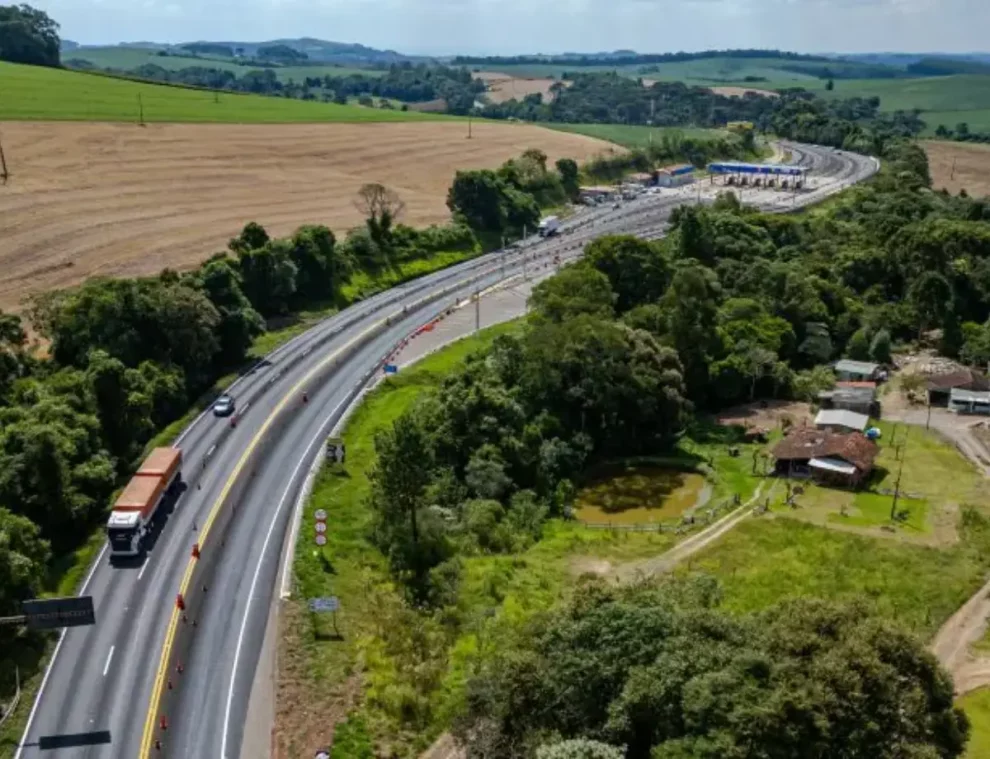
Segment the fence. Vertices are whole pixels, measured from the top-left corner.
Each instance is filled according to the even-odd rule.
[[[696,513],[677,520],[670,520],[663,522],[638,524],[577,522],[582,526],[589,529],[605,530],[627,532],[645,532],[668,533],[679,535],[692,530],[697,526],[711,524],[725,514],[738,506],[740,502],[737,498],[727,498],[713,505],[699,508]]]

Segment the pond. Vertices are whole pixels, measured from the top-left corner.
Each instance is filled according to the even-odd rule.
[[[603,472],[578,493],[575,503],[575,516],[581,521],[590,523],[643,524],[663,522],[677,518],[696,505],[706,491],[706,480],[701,474],[678,471],[657,466],[629,466]]]

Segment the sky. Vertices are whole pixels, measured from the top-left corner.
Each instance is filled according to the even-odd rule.
[[[262,41],[275,38],[308,36],[424,55],[463,54],[510,54],[633,49],[641,53],[733,48],[774,48],[804,52],[970,52],[987,50],[986,30],[990,27],[990,0],[26,0],[47,12],[61,24],[62,37],[86,44],[132,41],[181,42],[200,40]]]

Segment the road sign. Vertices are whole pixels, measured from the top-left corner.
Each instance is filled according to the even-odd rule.
[[[321,598],[309,599],[309,607],[312,612],[336,612],[339,608],[339,599],[336,597],[325,597]]]
[[[327,512],[322,509],[318,509],[314,515],[315,519],[319,522],[325,522],[327,518]]]
[[[327,539],[325,534],[317,534],[315,540],[316,544],[321,547],[327,544]]]
[[[327,526],[325,522],[316,522],[315,525],[316,532],[319,534],[325,533],[327,529]]]
[[[384,372],[387,374],[394,374],[398,372],[398,367],[394,364],[384,364]]]
[[[25,622],[29,628],[41,630],[90,625],[95,624],[95,615],[92,596],[82,596],[51,599],[35,599],[22,602],[22,611],[26,618]]]

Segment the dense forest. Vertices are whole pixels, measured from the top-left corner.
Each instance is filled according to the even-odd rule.
[[[795,89],[783,91],[779,97],[766,97],[755,94],[737,97],[719,95],[707,88],[675,82],[657,82],[647,88],[642,82],[612,73],[575,74],[569,85],[559,82],[552,86],[553,99],[547,103],[539,93],[521,100],[489,105],[482,110],[482,116],[499,119],[514,118],[535,122],[639,124],[643,125],[717,127],[732,121],[750,121],[760,130],[792,138],[833,145],[862,143],[860,136],[877,133],[912,136],[921,132],[925,126],[917,112],[880,113],[880,98],[852,98],[840,100],[824,100],[805,90]]]

